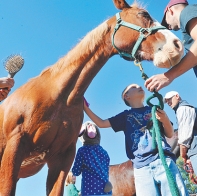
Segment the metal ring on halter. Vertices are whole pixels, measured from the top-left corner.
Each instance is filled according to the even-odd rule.
[[[135,65],[139,67],[140,71],[143,72],[143,70],[141,62],[136,59],[135,58],[134,63]]]

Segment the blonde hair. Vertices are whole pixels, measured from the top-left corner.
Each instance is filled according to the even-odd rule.
[[[65,185],[68,186],[68,185],[73,183],[73,182],[72,178],[73,174],[70,170],[67,176],[65,181]]]
[[[121,95],[122,98],[126,105],[130,107],[130,106],[129,102],[125,99],[124,95],[128,92],[129,88],[132,84],[131,84],[127,86],[123,91]]]

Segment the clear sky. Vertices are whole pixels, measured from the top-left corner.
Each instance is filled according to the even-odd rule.
[[[101,23],[118,12],[111,0],[87,0],[83,1],[75,0],[70,1],[66,0],[30,0],[26,1],[22,0],[0,0],[0,78],[8,75],[3,67],[3,63],[7,56],[14,54],[21,54],[25,60],[25,64],[23,68],[15,77],[15,85],[12,92],[24,84],[31,78],[39,75],[42,70],[56,62],[61,57],[65,55],[71,49],[90,31],[95,28]],[[132,62],[128,62],[116,55],[109,60],[93,80],[85,94],[85,96],[89,103],[92,110],[104,119],[115,115],[128,108],[121,99],[121,92],[129,83],[137,83],[144,87],[144,83],[139,70]],[[116,164],[124,162],[128,160],[125,153],[124,136],[122,132],[115,134],[112,129],[102,129],[101,132],[102,137],[101,142],[102,147],[107,150],[111,160],[111,164]],[[47,167],[45,166],[39,173],[31,177],[24,179],[20,179],[17,185],[16,196],[41,196],[46,195],[46,185]],[[187,100],[190,103],[197,106],[197,100],[196,102],[197,93],[195,85],[196,79],[192,69],[185,74],[173,81],[173,83],[159,92],[163,95],[170,90],[176,90],[181,94],[182,98]],[[161,22],[163,15],[163,11],[168,1],[147,0],[141,3],[147,6],[147,9],[153,18]],[[157,68],[150,62],[143,62],[144,71],[149,76],[164,72],[167,70]],[[174,112],[166,105],[165,110],[174,124],[174,128],[177,128]],[[81,177],[78,177],[76,186],[79,190]],[[196,3],[196,0],[189,0],[189,4]],[[174,32],[177,36],[181,38],[181,33]],[[90,119],[85,114],[84,122]],[[78,140],[77,145],[77,149],[82,145]],[[133,0],[128,0],[128,4],[132,4]],[[151,93],[146,91],[148,97]]]

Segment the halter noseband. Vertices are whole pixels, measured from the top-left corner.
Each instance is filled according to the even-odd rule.
[[[117,13],[116,16],[117,22],[115,28],[114,26],[114,31],[112,37],[112,45],[116,48],[118,52],[121,57],[126,57],[131,59],[132,60],[136,60],[136,59],[135,55],[140,45],[143,40],[144,39],[154,32],[154,31],[158,31],[160,29],[166,29],[166,27],[162,26],[156,26],[148,28],[143,28],[133,24],[123,21],[120,17],[120,13]],[[120,26],[124,26],[138,31],[140,32],[140,34],[137,41],[136,42],[133,48],[131,53],[127,53],[123,51],[122,51],[115,45],[114,40],[115,34],[119,28]]]

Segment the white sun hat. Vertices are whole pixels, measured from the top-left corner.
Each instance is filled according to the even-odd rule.
[[[166,104],[166,99],[169,99],[178,94],[178,95],[180,94],[176,91],[171,91],[167,93],[166,94],[164,97],[164,101]]]

